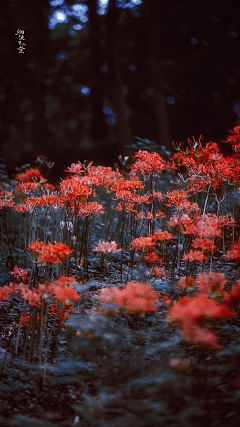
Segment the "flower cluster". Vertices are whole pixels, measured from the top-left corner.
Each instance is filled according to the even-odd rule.
[[[135,175],[139,172],[144,178],[150,176],[150,175],[159,174],[162,170],[167,169],[175,169],[175,168],[174,164],[171,165],[167,163],[164,159],[160,157],[158,153],[154,152],[155,153],[150,153],[147,151],[143,151],[139,150],[135,155],[134,158],[136,159],[134,164],[131,166],[130,175]]]
[[[109,242],[99,241],[98,246],[92,250],[95,251],[107,253],[121,251],[124,249],[117,249],[117,245],[116,241]]]
[[[202,294],[194,298],[186,297],[181,298],[178,302],[169,309],[168,316],[169,320],[178,323],[183,332],[185,338],[193,342],[203,344],[215,348],[219,348],[219,345],[213,332],[206,326],[205,319],[208,318],[219,318],[232,317],[236,314],[225,304],[220,305],[215,300],[211,299],[205,294]]]
[[[124,307],[127,312],[131,313],[140,314],[143,312],[153,312],[157,310],[158,294],[152,289],[148,283],[133,282],[129,282],[122,290],[116,287],[110,288],[104,288],[99,292],[98,297],[101,303],[115,303],[119,307]]]
[[[147,237],[140,237],[132,240],[131,243],[131,249],[137,251],[142,249],[147,250],[152,248],[157,244],[153,241],[153,237],[151,236]]]
[[[60,242],[60,243],[49,244],[45,245],[44,242],[38,242],[38,241],[34,243],[33,242],[29,245],[29,249],[33,252],[34,252],[37,257],[37,262],[39,263],[43,263],[44,265],[48,263],[55,264],[59,264],[63,262],[65,258],[66,258],[71,255],[72,250],[67,246]]]
[[[5,191],[1,191],[0,194],[0,209],[2,209],[4,207],[13,207],[14,205],[14,203],[12,199],[12,192]]]
[[[227,251],[226,257],[230,259],[240,259],[240,237],[232,250]]]

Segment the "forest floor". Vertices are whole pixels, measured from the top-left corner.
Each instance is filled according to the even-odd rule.
[[[186,342],[182,337],[180,330],[167,321],[165,304],[160,302],[158,311],[154,314],[131,318],[125,314],[114,316],[95,313],[98,306],[97,294],[100,288],[119,285],[120,270],[119,255],[111,258],[111,262],[105,263],[103,270],[99,273],[99,260],[92,254],[89,258],[89,279],[82,287],[81,294],[82,298],[75,307],[76,313],[70,316],[55,345],[51,352],[51,357],[46,366],[41,367],[37,364],[22,363],[22,358],[14,354],[14,339],[7,345],[3,338],[7,333],[16,302],[12,300],[4,303],[0,307],[2,346],[8,350],[6,363],[1,373],[0,392],[0,424],[6,426],[28,427],[47,426],[86,427],[90,426],[129,427],[137,425],[142,427],[159,426],[186,427],[219,426],[226,425],[236,427],[240,421],[239,405],[240,401],[240,318],[211,321],[211,326],[214,330],[221,346],[219,350],[206,349]],[[157,278],[149,280],[153,289],[171,296],[177,289],[171,281]],[[228,278],[234,280],[237,275],[236,266],[222,265],[222,269]],[[129,268],[126,263],[123,270],[123,280],[127,281]],[[4,359],[4,349],[1,347],[0,358]],[[43,373],[46,369],[46,380],[43,386]],[[137,269],[133,269],[132,274],[138,275]]]

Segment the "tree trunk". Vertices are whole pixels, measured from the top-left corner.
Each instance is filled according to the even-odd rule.
[[[102,47],[100,44],[101,30],[100,32],[99,21],[100,18],[97,14],[98,0],[89,0],[88,3],[89,8],[88,13],[89,19],[90,35],[91,63],[90,67],[91,71],[91,86],[92,92],[90,96],[91,100],[92,123],[91,134],[94,143],[98,143],[99,147],[105,143],[106,135],[106,123],[104,115],[102,111],[103,105],[103,89],[105,86],[104,78],[105,76],[101,73],[100,68],[103,64],[104,60],[102,52]]]
[[[107,17],[108,42],[109,50],[109,58],[108,62],[111,86],[114,97],[114,106],[117,118],[117,135],[118,141],[117,143],[119,154],[123,154],[127,152],[127,149],[123,146],[132,144],[131,129],[130,131],[129,121],[126,112],[127,107],[123,91],[123,82],[121,68],[121,60],[119,44],[119,26],[118,22],[119,16],[119,10],[116,6],[115,0],[109,0],[109,5]]]
[[[167,149],[172,150],[171,138],[170,133],[166,100],[166,96],[163,85],[164,81],[164,76],[163,67],[161,63],[161,24],[159,15],[161,11],[157,9],[153,22],[152,29],[152,33],[150,37],[150,55],[148,63],[149,63],[150,80],[155,89],[155,112],[157,132],[158,138],[157,143],[166,147]]]

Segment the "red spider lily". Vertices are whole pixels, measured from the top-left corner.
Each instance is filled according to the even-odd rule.
[[[219,220],[221,225],[221,227],[228,226],[232,228],[235,228],[237,224],[234,218],[233,217],[225,216],[219,216]]]
[[[156,276],[161,277],[165,275],[165,272],[163,267],[154,267],[153,272],[152,274]]]
[[[208,214],[207,216],[206,214],[195,218],[191,221],[187,218],[183,220],[179,219],[179,223],[181,227],[185,226],[185,231],[182,232],[185,234],[195,234],[200,236],[203,238],[208,238],[212,236],[221,236],[221,223],[218,217],[217,216]],[[171,224],[168,225],[174,225],[174,223],[171,219]],[[177,221],[176,219],[176,223],[178,224]]]
[[[159,230],[153,235],[153,239],[157,242],[160,241],[164,241],[173,239],[173,236],[167,231],[163,231]]]
[[[8,298],[9,292],[8,287],[3,287],[5,288],[0,288],[0,302],[5,302],[8,300],[7,296]]]
[[[21,286],[24,284],[22,283],[16,283],[18,284],[10,282],[9,285],[8,285],[3,288],[7,289],[9,294],[16,294],[20,292]]]
[[[99,300],[104,303],[105,302],[112,302],[116,304],[121,307],[125,307],[128,312],[138,313],[145,312],[152,312],[157,310],[156,304],[158,300],[158,296],[155,291],[151,289],[149,284],[136,282],[136,283],[130,282],[124,287],[123,291],[118,288],[102,289],[98,295]]]
[[[151,195],[148,191],[145,195],[141,196],[138,195],[133,193],[129,190],[121,190],[116,192],[116,198],[117,199],[113,198],[115,200],[120,199],[124,200],[124,202],[120,202],[118,206],[114,209],[119,210],[124,210],[127,212],[137,212],[134,208],[134,207],[136,203],[140,204],[147,203],[147,204],[152,203],[151,199]]]
[[[212,250],[218,247],[216,245],[215,246],[212,240],[208,239],[202,239],[196,238],[191,244],[192,247],[196,249],[198,248],[202,248],[204,251],[207,250]]]
[[[153,237],[151,236],[147,237],[140,237],[132,240],[131,243],[131,249],[133,250],[135,249],[136,251],[141,250],[141,249],[146,250],[150,249],[156,245],[157,244],[153,241]]]
[[[25,312],[23,315],[21,325],[24,326],[29,327],[30,319],[29,312]]]
[[[117,205],[115,209],[118,210],[122,210],[126,212],[127,213],[132,212],[136,213],[137,211],[138,210],[134,209],[135,203],[133,203],[129,201],[125,202],[121,202]]]
[[[72,304],[66,304],[59,312],[58,308],[57,303],[52,304],[48,310],[49,313],[60,318],[61,320],[61,325],[59,326],[63,327],[63,322],[66,321],[70,314],[75,312],[72,308]]]
[[[148,212],[147,213],[147,219],[149,220],[153,220],[154,219],[154,215],[152,213]]]
[[[118,172],[113,171],[111,167],[97,166],[91,166],[92,163],[87,166],[87,168],[79,162],[77,164],[73,163],[69,169],[65,172],[71,172],[80,175],[84,174],[85,175],[78,178],[81,178],[77,181],[82,183],[82,185],[95,186],[99,186],[101,185],[107,188],[115,183],[116,181],[124,179],[123,175]]]
[[[152,312],[157,310],[156,304],[159,298],[157,293],[152,289],[148,283],[143,283],[135,282],[137,283],[129,282],[123,291],[125,294],[124,305],[129,312]]]
[[[4,191],[0,192],[0,209],[2,209],[4,207],[13,207],[14,205],[14,203],[12,199],[12,192],[11,192]]]
[[[29,327],[30,325],[31,320],[32,318],[32,314],[30,317],[30,312],[27,312],[23,314],[23,316],[21,324],[23,326]],[[38,325],[40,317],[40,314],[38,313],[37,312],[36,323]],[[34,325],[31,325],[31,329],[33,326]]]
[[[131,179],[129,180],[119,180],[113,184],[110,188],[110,191],[114,192],[125,191],[123,190],[134,191],[132,190],[136,191],[138,189],[142,190],[145,186],[141,180],[140,181],[139,177],[134,176],[129,178]]]
[[[194,298],[185,297],[181,298],[178,302],[169,309],[168,315],[169,321],[178,322],[179,326],[182,330],[185,338],[197,343],[208,345],[214,348],[218,348],[219,346],[214,335],[205,325],[205,317],[220,318],[231,317],[236,316],[234,312],[228,308],[227,304],[218,305],[215,300],[208,298],[206,294],[201,294]]]
[[[226,280],[224,275],[222,273],[218,272],[211,272],[213,273],[208,272],[210,273],[205,273],[198,276],[195,282],[200,289],[201,293],[202,293],[209,294],[207,293],[223,294],[224,292],[224,284]]]
[[[155,152],[154,153],[150,153],[147,151],[143,151],[139,150],[135,155],[134,158],[137,159],[133,165],[131,166],[130,175],[135,175],[139,173],[144,177],[155,174],[159,174],[163,169],[167,169],[174,168],[175,166],[168,163]]]
[[[14,271],[11,273],[14,275],[14,279],[16,280],[20,280],[24,281],[28,280],[27,272],[28,271],[22,268],[18,268],[16,265],[14,268]]]
[[[123,249],[117,249],[117,245],[116,241],[109,242],[99,241],[98,245],[97,247],[93,249],[93,251],[97,251],[107,253],[115,252],[119,251],[123,251]]]
[[[62,195],[63,198],[67,201],[71,202],[75,202],[76,199],[85,198],[93,194],[93,190],[91,188],[88,184],[83,182],[82,178],[77,175],[72,176],[68,177],[60,182],[60,191]]]
[[[189,227],[193,226],[193,219],[188,216],[190,215],[186,214],[181,215],[183,216],[173,216],[168,223],[169,226],[174,226],[172,227],[178,226],[181,231],[183,234],[187,234],[187,232],[184,227]]]
[[[135,217],[135,220],[146,220],[146,217],[144,213],[143,212],[139,212]]]
[[[26,285],[22,285],[20,289],[21,297],[26,300],[27,300],[29,305],[31,305],[39,307],[40,305],[41,295],[33,290],[29,289]]]
[[[172,306],[168,313],[169,320],[174,321],[181,321],[198,322],[206,317],[219,318],[230,317],[234,317],[235,313],[228,308],[227,305],[223,304],[221,305],[216,303],[216,301],[208,298],[206,294],[201,294],[194,298],[186,297],[181,298],[176,304]]]
[[[40,294],[42,298],[46,298],[51,297],[54,289],[56,285],[54,283],[46,282],[42,284],[40,283],[39,282],[37,290],[38,294]]]
[[[96,202],[88,202],[83,205],[79,206],[78,209],[77,214],[80,216],[88,216],[92,214],[92,215],[103,214],[104,212],[104,207]]]
[[[16,179],[21,182],[24,182],[35,181],[36,178],[43,178],[43,177],[39,169],[29,169],[29,170],[16,175]]]
[[[124,180],[124,178],[122,174],[117,171],[113,171],[112,168],[108,167],[100,166],[90,166],[85,177],[82,177],[82,182],[92,186],[102,186],[108,190],[110,186],[119,181],[120,180]]]
[[[153,210],[155,211],[153,213],[147,212],[146,215],[142,212],[137,213],[136,217],[135,215],[135,220],[143,220],[143,221],[147,220],[151,220],[161,217],[159,218],[164,218],[167,216],[160,211]],[[136,212],[135,210],[134,212]]]
[[[54,289],[53,293],[59,301],[60,301],[65,305],[69,305],[71,300],[79,300],[81,299],[74,288],[70,287],[56,286]]]
[[[122,292],[119,288],[115,287],[111,288],[105,288],[101,289],[98,295],[98,299],[103,303],[107,303],[114,302],[120,298],[122,294]]]
[[[189,202],[187,200],[188,197],[190,197],[190,194],[183,190],[174,190],[171,192],[169,192],[165,194],[165,196],[168,200],[168,204],[164,204],[169,207],[172,206],[174,206],[180,210],[182,210],[189,206]]]
[[[165,215],[162,211],[158,210],[154,210],[154,217],[157,218],[166,218],[166,213]]]
[[[14,187],[15,189],[21,192],[26,193],[31,190],[35,190],[39,188],[39,184],[34,182],[21,182],[23,183],[15,184]]]
[[[183,153],[179,152],[178,153],[174,153],[171,159],[172,160],[176,162],[177,164],[181,164],[184,160],[185,159],[185,155]]]
[[[35,253],[37,257],[37,262],[41,262],[44,265],[48,263],[55,264],[59,264],[64,261],[64,259],[71,255],[72,250],[67,246],[62,243],[58,243],[50,244],[45,245],[44,242],[38,242],[38,241],[34,243],[33,242],[29,245],[29,249]]]
[[[157,192],[153,190],[152,196],[154,200],[154,198],[156,198],[160,201],[161,201],[164,199],[164,195],[160,192]]]
[[[64,200],[59,196],[57,196],[53,194],[48,194],[50,195],[45,195],[38,197],[29,197],[25,199],[24,204],[19,204],[19,205],[15,207],[15,210],[19,212],[32,212],[35,207],[51,207],[54,209],[56,209],[64,207]]]
[[[201,251],[196,251],[190,250],[190,252],[184,255],[183,258],[183,259],[191,261],[202,261],[208,257],[204,256],[203,252]]]
[[[70,168],[69,166],[68,168],[65,172],[81,174],[85,172],[85,171],[82,166],[82,164],[79,160],[78,163],[72,163]]]
[[[155,252],[151,252],[146,254],[142,257],[143,261],[144,261],[148,263],[158,262],[160,260]]]
[[[44,189],[47,190],[53,190],[54,191],[55,190],[55,186],[52,184],[47,183],[47,184],[44,185]]]
[[[240,237],[238,241],[236,244],[233,249],[228,251],[226,255],[227,258],[230,259],[239,259],[240,257]]]
[[[222,142],[230,142],[231,146],[234,151],[238,151],[238,150],[240,146],[240,126],[237,126],[232,129],[234,130],[230,130],[227,140]]]
[[[208,238],[211,236],[221,236],[221,222],[217,216],[208,214],[209,215],[203,215],[200,217],[196,219],[196,226],[195,233],[204,238]]]
[[[144,196],[139,196],[135,194],[128,190],[121,190],[117,192],[116,193],[116,199],[113,198],[114,200],[119,199],[127,200],[129,202],[141,204],[146,203],[151,203],[151,201],[149,200],[151,196],[148,191]]]
[[[54,283],[50,282],[46,282],[42,284],[39,283],[38,286],[37,290],[40,295],[44,298],[46,298],[52,296],[55,288],[58,286],[59,287],[65,287],[74,283],[76,283],[76,281],[74,277],[64,276],[62,276],[55,282]]]
[[[193,277],[189,276],[185,277],[184,279],[184,277],[180,278],[180,279],[177,286],[181,289],[187,288],[191,286],[194,286],[195,284],[195,279]]]
[[[181,328],[185,339],[189,340],[194,343],[207,346],[214,349],[219,349],[220,347],[213,332],[207,327],[205,326],[198,326],[198,325],[186,322],[183,322],[182,326]]]
[[[172,190],[174,191],[165,194],[165,197],[169,199],[168,201],[169,203],[168,204],[162,203],[165,205],[169,207],[171,206],[175,206],[178,210],[182,211],[185,209],[188,211],[198,212],[200,209],[196,203],[189,202],[186,197],[190,197],[190,193],[189,195],[186,194],[188,193],[182,190]]]
[[[55,283],[60,286],[70,285],[71,284],[76,283],[75,277],[71,276],[70,277],[68,276],[62,276],[62,277],[58,279]]]
[[[198,141],[194,139],[192,143],[189,139],[188,141],[191,148],[189,148],[184,152],[174,155],[174,160],[187,167],[189,175],[189,182],[188,189],[196,191],[203,191],[205,186],[209,184],[215,188],[224,182],[225,176],[224,172],[225,172],[227,165],[227,161],[223,157],[218,146],[215,142],[209,142],[203,147],[201,137]]]

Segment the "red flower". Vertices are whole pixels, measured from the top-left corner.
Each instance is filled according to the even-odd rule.
[[[26,285],[23,285],[20,290],[22,298],[28,301],[28,304],[31,305],[39,307],[40,305],[41,295],[33,290],[28,288]]]
[[[127,311],[132,312],[138,313],[145,312],[152,312],[157,310],[156,304],[158,300],[158,296],[154,290],[152,290],[149,284],[145,283],[135,282],[137,283],[130,282],[121,290],[115,287],[108,289],[106,288],[101,290],[98,296],[101,302],[112,302],[116,304],[121,307],[125,307]]]
[[[137,251],[143,249],[150,249],[156,245],[157,244],[153,241],[153,237],[151,236],[147,237],[140,237],[132,240],[131,243],[131,247],[132,251],[134,249]]]
[[[185,339],[189,340],[194,343],[199,344],[205,345],[211,348],[215,349],[219,349],[220,347],[213,332],[207,327],[201,327],[191,323],[185,322],[184,322],[182,326],[183,336],[184,334]]]
[[[168,317],[170,321],[178,322],[179,326],[182,330],[185,338],[197,343],[204,344],[215,348],[219,348],[219,346],[214,335],[205,324],[205,317],[219,318],[232,317],[236,314],[229,309],[228,305],[223,304],[221,305],[217,304],[215,300],[209,299],[205,293],[194,298],[184,297],[179,300],[176,304],[171,307],[168,313]]]
[[[208,294],[209,292],[213,293],[213,292],[221,294],[223,294],[224,290],[225,277],[222,273],[218,272],[214,272],[212,273],[205,273],[200,275],[196,280],[197,283],[202,293],[204,293]]]
[[[229,250],[226,255],[227,258],[239,259],[240,257],[240,237],[239,239],[235,246],[233,250]]]
[[[218,246],[214,245],[214,244],[212,240],[208,239],[202,239],[196,238],[191,245],[194,248],[202,248],[204,250],[212,250],[216,248]]]
[[[107,253],[121,251],[124,249],[117,249],[117,245],[116,241],[109,242],[99,241],[98,245],[97,247],[93,249],[93,251],[97,251]]]
[[[159,260],[159,259],[156,253],[155,252],[151,252],[146,254],[145,254],[142,259],[144,259],[142,260],[149,263],[158,262]]]
[[[184,255],[183,258],[183,259],[191,261],[204,261],[202,260],[206,259],[206,255],[205,257],[202,251],[196,251],[190,250],[190,252]]]
[[[153,269],[153,273],[151,274],[161,277],[165,275],[165,272],[163,267],[156,267]]]
[[[220,318],[229,317],[233,317],[235,314],[226,306],[217,304],[215,300],[208,298],[206,294],[201,294],[194,298],[186,297],[181,298],[176,304],[172,306],[168,313],[168,318],[172,321],[185,321],[195,322],[200,320],[206,317]]]
[[[22,268],[18,268],[16,265],[14,268],[14,272],[11,274],[14,274],[14,279],[16,280],[20,280],[24,281],[28,280],[27,272],[28,271]]]
[[[34,252],[37,256],[37,262],[41,262],[45,265],[47,263],[55,264],[59,264],[67,257],[71,254],[72,250],[69,249],[69,247],[60,242],[60,243],[49,244],[45,245],[44,242],[38,242],[38,241],[34,243],[33,242],[29,245],[29,249]]]
[[[35,178],[43,178],[41,172],[40,173],[39,169],[30,169],[26,171],[16,175],[16,179],[21,182],[24,182],[35,181]]]
[[[162,241],[169,240],[173,239],[173,236],[167,231],[163,231],[159,230],[153,235],[153,239],[156,241]]]
[[[170,165],[167,165],[166,161],[162,158],[160,157],[158,153],[154,152],[155,153],[150,153],[147,151],[143,151],[139,150],[135,155],[134,158],[137,159],[133,165],[131,166],[130,175],[136,175],[137,173],[141,173],[143,177],[147,177],[151,174],[158,174],[164,169],[170,168]]]
[[[23,315],[21,325],[24,326],[29,327],[30,319],[29,312],[25,312]]]
[[[53,293],[59,301],[60,301],[65,305],[69,305],[71,300],[80,300],[80,295],[79,297],[76,291],[76,290],[71,287],[66,287],[58,286],[54,289]]]
[[[12,199],[12,192],[11,192],[4,191],[0,192],[0,209],[7,206],[9,207],[13,207],[14,205],[14,203]]]
[[[5,288],[0,288],[0,302],[6,302],[8,300],[7,297],[9,295],[9,291],[7,287],[3,287]]]

